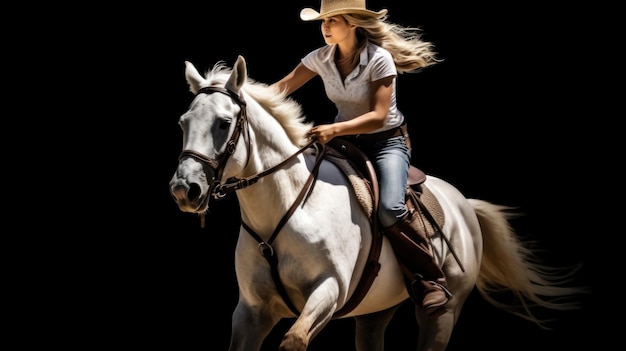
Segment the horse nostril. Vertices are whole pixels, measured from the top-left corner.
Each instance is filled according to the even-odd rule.
[[[201,188],[198,184],[194,183],[192,183],[191,185],[190,183],[189,189],[187,193],[189,199],[194,199],[198,198],[201,194]]]
[[[185,199],[187,194],[186,195],[186,190],[185,188],[181,186],[178,186],[171,189],[170,193],[174,200],[177,202],[182,199]]]

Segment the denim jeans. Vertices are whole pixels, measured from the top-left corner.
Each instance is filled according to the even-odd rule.
[[[406,188],[411,157],[411,151],[408,147],[403,136],[397,136],[367,145],[360,145],[360,149],[369,157],[372,162],[378,178],[379,188],[379,218],[383,228],[393,225],[405,215],[407,211],[405,200],[406,194]]]

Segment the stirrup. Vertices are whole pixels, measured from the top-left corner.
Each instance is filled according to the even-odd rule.
[[[418,273],[417,273],[413,275],[415,276],[413,277],[416,279],[409,283],[411,287],[414,283],[419,282],[429,283],[434,286],[441,288],[449,300],[452,296],[452,293],[448,290],[446,286],[438,282],[433,280],[429,280],[425,279],[423,275]]]
[[[417,279],[408,283],[408,291],[411,298],[415,304],[422,307],[426,312],[426,314],[432,318],[437,318],[446,312],[445,306],[449,301],[452,295],[446,287],[440,283],[433,281],[421,279],[421,275],[415,274]],[[423,304],[423,299],[429,290],[430,289],[424,286],[425,283],[433,286],[432,291],[443,291],[445,298],[445,300],[441,302],[427,306]]]
[[[451,295],[449,291],[442,285],[435,282],[429,281],[425,282],[431,284],[437,288],[426,289],[423,293],[423,298],[430,293],[438,293],[443,292],[444,298],[439,302],[434,303],[429,305],[425,305],[423,300],[421,301],[422,306],[426,312],[426,314],[432,318],[436,318],[440,316],[446,312],[445,305],[449,302]]]
[[[442,284],[435,281],[429,280],[424,280],[424,281],[433,285],[434,286],[438,286],[444,293],[448,299],[449,300],[452,296],[451,292],[447,289],[447,287]]]

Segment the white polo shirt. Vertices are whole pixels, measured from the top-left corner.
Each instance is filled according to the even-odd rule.
[[[343,81],[333,59],[335,55],[336,44],[321,47],[307,54],[301,61],[309,69],[317,73],[322,79],[327,96],[335,105],[338,111],[335,118],[337,122],[351,119],[370,111],[370,83],[393,75],[391,103],[384,127],[372,132],[373,133],[391,129],[400,126],[404,120],[402,113],[397,109],[396,100],[396,83],[397,71],[391,54],[386,50],[375,44],[368,42],[366,50],[361,51],[359,64]]]

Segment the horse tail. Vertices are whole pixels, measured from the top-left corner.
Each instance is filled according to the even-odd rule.
[[[509,220],[517,216],[512,207],[493,204],[486,201],[475,199],[469,199],[475,211],[482,231],[483,241],[482,263],[476,285],[477,290],[486,301],[500,309],[536,323],[540,328],[549,329],[545,324],[549,319],[537,317],[537,307],[555,310],[572,310],[581,307],[574,297],[585,292],[586,288],[572,286],[575,274],[580,266],[570,267],[552,267],[541,261],[529,247],[530,242],[523,243],[514,231]]]

